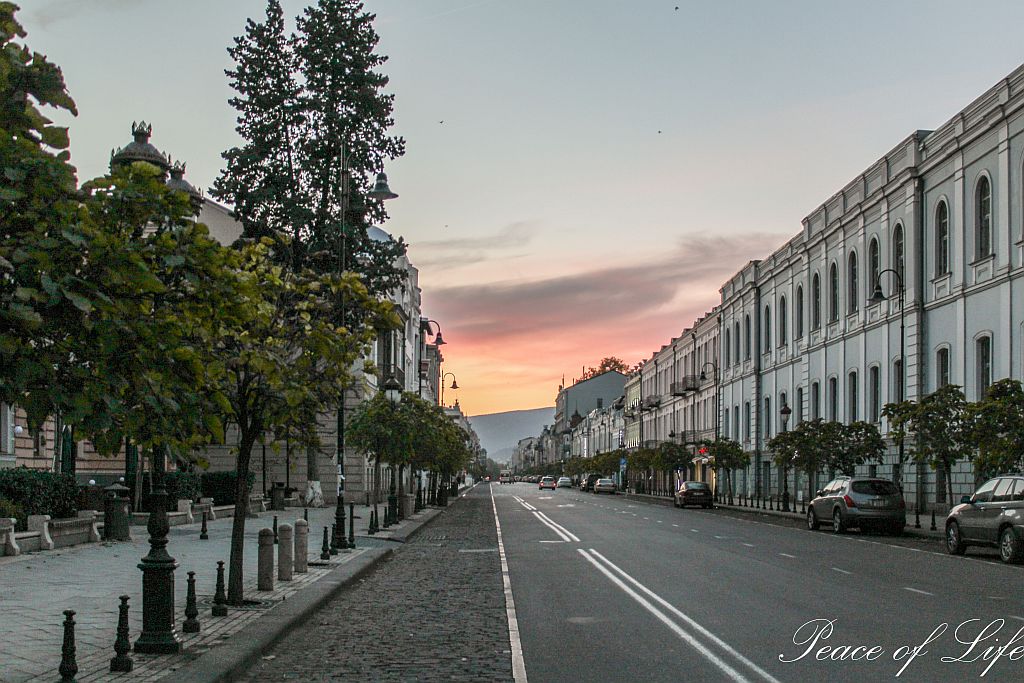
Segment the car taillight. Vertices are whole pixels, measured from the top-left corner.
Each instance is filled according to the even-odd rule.
[[[855,503],[852,498],[848,495],[844,495],[843,499],[847,507],[857,507]]]
[[[899,509],[906,509],[906,504],[905,500],[901,497],[900,497],[898,505]]]

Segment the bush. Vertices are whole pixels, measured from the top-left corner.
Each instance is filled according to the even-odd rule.
[[[27,518],[21,506],[14,503],[6,499],[0,498],[0,518],[12,518],[16,519],[15,531],[23,531],[27,530]]]
[[[21,509],[25,520],[29,515],[49,514],[53,519],[76,517],[78,488],[73,476],[64,474],[32,470],[23,467],[19,468],[0,470],[0,497]]]
[[[232,471],[226,472],[206,472],[201,475],[201,488],[203,497],[213,497],[215,505],[227,505],[234,504],[237,478],[237,473]],[[247,478],[248,488],[251,492],[255,481],[255,473],[249,472]]]
[[[165,486],[168,495],[169,505],[176,509],[177,501],[186,499],[196,502],[201,495],[201,477],[200,473],[179,471],[165,474]]]

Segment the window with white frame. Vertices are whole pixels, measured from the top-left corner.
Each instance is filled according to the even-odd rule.
[[[848,384],[847,388],[848,394],[848,404],[847,411],[848,422],[856,422],[859,418],[858,410],[859,394],[858,372],[854,371],[848,372]]]
[[[900,282],[905,283],[905,256],[904,233],[902,224],[897,223],[893,232],[893,269],[897,272]]]
[[[881,401],[880,368],[877,364],[869,368],[869,419],[872,423],[876,423],[880,421]]]
[[[820,279],[819,275],[815,273],[812,280],[812,297],[811,320],[811,326],[812,330],[816,330],[820,329],[821,323],[821,292]]]
[[[986,258],[992,254],[992,196],[991,187],[988,177],[983,175],[978,182],[975,194],[975,255],[976,259]]]
[[[937,350],[936,355],[936,389],[947,386],[950,382],[950,360],[948,347],[944,347]]]
[[[879,282],[880,266],[880,250],[877,238],[873,237],[870,242],[868,259],[869,275],[868,287],[872,293]]]
[[[983,399],[988,388],[992,383],[992,340],[991,336],[985,335],[976,339],[975,347],[976,355],[977,400]]]
[[[780,298],[778,310],[778,321],[779,335],[778,344],[781,346],[785,346],[788,342],[787,319],[787,302],[785,296]]]
[[[947,203],[943,200],[940,201],[936,210],[935,223],[935,277],[946,275],[949,271],[950,267],[949,260],[949,213]]]
[[[848,261],[848,313],[855,313],[858,308],[858,268],[856,252],[852,252],[849,256]]]
[[[803,338],[804,330],[803,312],[804,306],[802,286],[798,286],[796,291],[795,326],[795,334],[794,338],[798,340]]]
[[[829,314],[831,323],[839,320],[839,279],[838,270],[834,262],[830,268],[829,278],[830,280],[830,307]]]

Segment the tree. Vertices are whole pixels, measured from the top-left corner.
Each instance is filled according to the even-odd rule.
[[[813,498],[813,490],[815,477],[829,462],[830,452],[837,442],[834,436],[835,428],[827,425],[839,425],[834,422],[826,422],[820,418],[802,421],[790,433],[795,434],[791,438],[795,440],[794,456],[792,463],[794,467],[804,472],[807,478],[808,490],[808,499]]]
[[[841,424],[840,435],[840,447],[833,452],[829,465],[838,471],[851,476],[855,473],[855,467],[873,461],[881,464],[885,448],[885,443],[875,425],[861,421],[856,421],[846,425]]]
[[[978,476],[985,479],[1007,472],[1021,471],[1024,467],[1024,390],[1019,380],[1002,379],[989,386],[982,401],[968,405],[966,419],[970,441],[979,448],[974,462]]]
[[[716,466],[724,469],[726,476],[728,495],[731,501],[733,493],[732,471],[745,468],[750,464],[750,454],[744,451],[738,442],[725,438],[719,438],[715,440],[706,440],[701,443],[708,451],[709,456],[713,459]]]
[[[630,366],[620,359],[614,356],[603,358],[600,362],[598,367],[588,367],[579,380],[582,381],[610,371],[616,371],[627,375],[630,371]]]

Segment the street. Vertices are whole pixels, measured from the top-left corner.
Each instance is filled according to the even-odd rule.
[[[1004,644],[1024,626],[1024,603],[1018,590],[1022,569],[990,563],[985,556],[960,558],[907,545],[889,544],[884,537],[839,536],[762,523],[707,511],[655,506],[567,489],[542,492],[529,483],[492,487],[510,570],[526,673],[530,681],[601,680],[866,681],[898,678],[911,681],[962,681],[979,676],[989,666],[987,680],[1020,680],[1020,661],[1009,661],[1022,636],[999,657],[982,657],[986,648]],[[960,628],[958,638],[969,643],[994,620],[1005,619],[1002,629],[970,648],[953,634],[959,624],[973,620]],[[829,655],[841,661],[816,661],[820,648],[832,646]],[[912,648],[925,642],[938,628],[941,632],[915,654]],[[830,636],[819,629],[833,619]]]

